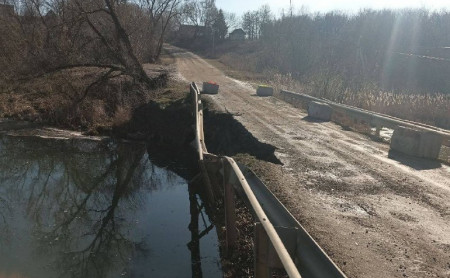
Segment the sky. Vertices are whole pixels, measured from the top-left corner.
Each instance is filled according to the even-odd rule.
[[[306,7],[308,12],[325,12],[333,10],[338,10],[352,13],[364,8],[382,9],[385,8],[399,9],[404,8],[420,8],[424,7],[430,9],[436,10],[445,9],[450,10],[450,0],[369,0],[291,0],[295,10],[299,10],[302,6]],[[216,0],[216,5],[222,9],[229,12],[233,12],[239,15],[248,10],[255,10],[265,4],[269,5],[275,15],[280,15],[282,8],[289,9],[289,0]]]

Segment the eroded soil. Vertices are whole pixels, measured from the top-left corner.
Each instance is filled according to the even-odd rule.
[[[246,83],[231,79],[196,55],[174,47],[167,47],[175,57],[179,73],[187,81],[214,81],[221,85],[219,95],[206,97],[208,101],[213,102],[218,110],[229,113],[262,143],[274,146],[276,158],[283,164],[278,164],[243,156],[237,158],[249,165],[263,180],[349,277],[450,277],[450,167],[440,163],[407,157],[400,154],[389,154],[389,146],[329,122],[317,122],[309,120],[305,112],[273,97],[262,98],[255,96],[255,89]]]

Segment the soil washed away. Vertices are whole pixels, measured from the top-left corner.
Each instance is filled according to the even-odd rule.
[[[110,144],[87,142],[76,144],[70,140],[54,140],[30,138],[17,138],[0,136],[0,277],[203,277],[222,277],[217,234],[208,217],[201,209],[201,201],[197,195],[189,193],[187,181],[173,172],[152,163],[147,153],[145,145],[133,144]]]

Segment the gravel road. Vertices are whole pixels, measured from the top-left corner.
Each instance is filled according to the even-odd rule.
[[[388,158],[389,145],[373,141],[364,135],[349,131],[331,122],[315,122],[308,119],[306,113],[274,97],[256,97],[254,88],[246,83],[228,77],[222,72],[196,55],[168,45],[168,50],[175,56],[178,73],[187,81],[215,81],[221,86],[219,95],[209,97],[220,109],[233,114],[235,119],[245,126],[259,141],[273,145],[277,148],[276,155],[283,165],[278,165],[261,161],[254,169],[263,179],[271,189],[349,277],[450,277],[450,166],[395,154],[394,158]]]

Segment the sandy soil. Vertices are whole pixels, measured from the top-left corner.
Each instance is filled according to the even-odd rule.
[[[179,72],[186,80],[199,82],[212,80],[220,84],[220,95],[208,97],[221,109],[232,114],[260,141],[277,147],[276,155],[283,165],[260,161],[251,165],[277,196],[290,210],[349,277],[450,277],[450,167],[439,163],[406,157],[398,154],[388,157],[389,145],[373,141],[361,134],[345,130],[333,123],[315,122],[307,119],[305,112],[273,97],[261,98],[256,96],[254,88],[243,82],[227,77],[219,70],[194,54],[169,46],[168,50],[176,57],[176,64]]]

